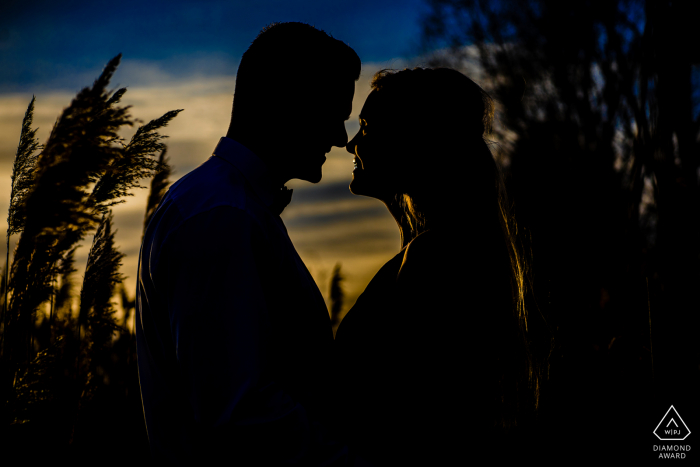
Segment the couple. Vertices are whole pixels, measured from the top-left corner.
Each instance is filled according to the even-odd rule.
[[[522,336],[521,277],[497,167],[482,136],[490,127],[493,108],[489,96],[467,77],[452,69],[419,69],[377,73],[360,115],[361,129],[349,143],[344,124],[351,112],[355,81],[359,78],[361,61],[349,46],[303,23],[278,23],[264,28],[242,57],[237,76],[230,127],[208,160],[172,185],[148,225],[140,253],[137,293],[137,344],[140,385],[150,445],[155,458],[167,464],[300,465],[434,465],[468,460],[475,446],[495,445],[514,423],[526,400],[527,356]],[[400,227],[403,249],[381,268],[340,325],[335,342],[323,297],[291,242],[279,215],[292,196],[283,184],[294,177],[314,183],[321,181],[323,163],[332,146],[344,147],[355,156],[351,192],[383,200]]]

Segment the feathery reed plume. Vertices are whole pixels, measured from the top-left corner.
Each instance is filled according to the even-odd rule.
[[[84,88],[64,111],[56,124],[38,161],[35,183],[17,212],[25,219],[24,229],[18,243],[13,263],[9,285],[12,295],[8,312],[8,330],[6,338],[6,352],[15,371],[30,360],[29,338],[37,308],[49,298],[53,290],[53,280],[58,272],[56,266],[63,254],[81,240],[97,224],[97,216],[89,202],[88,186],[98,181],[114,159],[118,157],[120,151],[109,143],[118,140],[117,131],[122,125],[132,125],[126,108],[113,106],[119,99],[110,98],[105,88],[119,61],[119,55],[111,60],[92,88]],[[119,90],[114,96],[124,94]]]
[[[83,377],[89,382],[106,346],[110,344],[113,331],[120,328],[114,321],[111,297],[121,278],[117,271],[123,255],[114,249],[110,206],[117,204],[130,188],[138,187],[138,178],[153,175],[161,165],[150,157],[165,149],[157,130],[167,125],[180,111],[172,111],[140,128],[126,146],[116,132],[125,125],[134,125],[127,109],[117,105],[125,92],[124,88],[112,93],[105,89],[121,60],[120,54],[109,62],[94,84],[81,90],[58,119],[44,148],[36,160],[32,183],[26,183],[26,191],[18,191],[11,213],[15,220],[12,225],[21,234],[9,272],[8,288],[10,297],[3,334],[5,339],[0,370],[0,400],[8,406],[3,415],[24,412],[28,398],[37,391],[26,392],[28,375],[37,373],[37,365],[55,364],[53,371],[67,379],[65,384],[55,386],[58,396],[64,403],[53,405],[75,407],[74,401],[89,397],[91,385],[81,383]],[[76,245],[94,228],[98,228],[88,262],[77,323],[73,321],[70,305],[70,276],[72,272]],[[44,303],[55,295],[57,311],[64,308],[69,310],[51,329],[51,348],[32,359],[33,347],[31,343],[37,312]],[[85,345],[81,345],[80,327],[86,328]],[[61,279],[59,288],[54,284],[57,277]],[[69,410],[62,418],[72,418]],[[21,167],[29,167],[25,161]]]
[[[117,286],[124,278],[119,272],[123,255],[114,246],[114,237],[115,233],[112,229],[112,213],[108,211],[103,217],[94,237],[89,254],[80,296],[80,305],[77,326],[79,350],[76,365],[76,384],[82,387],[74,420],[73,431],[81,413],[94,394],[97,387],[100,383],[97,379],[98,369],[109,356],[108,350],[115,331],[121,331],[115,320],[115,308],[111,300]],[[83,327],[85,331],[84,337],[80,338]]]
[[[341,274],[341,264],[337,263],[333,270],[330,285],[330,313],[331,323],[334,335],[340,322],[340,315],[344,301],[344,293],[341,284],[344,278]]]
[[[128,324],[129,319],[131,314],[131,311],[135,309],[135,296],[132,300],[128,295],[126,289],[123,282],[120,285],[120,290],[119,290],[122,308],[124,312],[123,320],[122,325],[123,328],[130,331]]]
[[[132,188],[145,188],[137,183],[139,179],[152,176],[162,171],[162,156],[165,150],[165,145],[160,141],[168,136],[158,134],[157,130],[166,126],[182,109],[169,111],[162,116],[138,128],[129,142],[112,162],[102,178],[96,183],[91,198],[100,212],[104,213],[109,207],[126,201],[117,198],[134,195],[127,191]],[[160,160],[152,159],[158,151],[162,152]]]
[[[36,137],[37,128],[32,129],[35,96],[33,96],[28,106],[23,120],[20,141],[17,150],[13,166],[11,178],[11,190],[10,203],[8,211],[8,228],[7,232],[8,252],[10,235],[21,232],[24,227],[24,217],[21,213],[21,209],[27,196],[33,185],[36,166],[39,155],[37,151],[43,148]]]
[[[104,215],[95,235],[88,258],[82,289],[80,295],[80,306],[78,318],[78,332],[85,326],[86,332],[85,337],[91,371],[97,362],[94,357],[110,344],[114,331],[122,329],[116,324],[114,317],[115,310],[111,299],[118,284],[123,280],[123,276],[119,273],[122,259],[125,255],[117,250],[114,245],[114,238],[115,232],[112,231],[112,215],[110,211]]]
[[[55,299],[52,312],[54,317],[60,313],[64,313],[64,319],[69,321],[71,318],[71,304],[72,282],[71,277],[73,273],[77,271],[73,266],[75,252],[78,247],[78,245],[70,250],[61,258],[57,271],[60,278],[60,285],[54,289],[54,293]]]
[[[8,264],[7,259],[5,265],[2,270],[2,274],[0,277],[0,296],[1,296],[5,293],[8,267]],[[2,312],[4,313],[6,303],[4,301],[2,304]],[[4,322],[0,319],[0,326]],[[0,338],[1,340],[1,336],[0,334]]]
[[[64,383],[62,374],[56,371],[62,358],[65,346],[64,336],[59,336],[49,347],[39,352],[33,359],[17,376],[15,386],[15,403],[10,406],[8,413],[12,424],[22,424],[31,421],[35,421],[39,418],[46,418],[46,413],[50,402],[56,399],[56,387],[61,387]]]
[[[165,194],[170,183],[169,178],[172,172],[173,167],[169,163],[169,161],[166,155],[167,150],[163,149],[160,154],[158,162],[161,168],[154,176],[151,182],[143,230],[142,239],[145,234],[146,229],[162,198]]]
[[[8,282],[7,265],[9,265],[10,241],[11,235],[22,231],[24,227],[24,218],[20,212],[28,193],[33,185],[36,166],[38,156],[37,151],[43,148],[36,137],[37,128],[32,129],[35,96],[33,96],[25,113],[22,124],[21,134],[12,170],[11,181],[11,191],[7,222],[8,226],[6,238],[6,265],[3,277],[3,292],[4,296],[3,311],[0,321],[3,325],[3,333],[0,337],[0,349],[2,349],[5,327],[5,314],[8,307]]]
[[[2,271],[2,275],[0,278],[0,287],[1,289],[0,296],[5,296],[5,301],[4,299],[2,303],[2,307],[0,310],[0,361],[2,361],[2,354],[3,342],[5,327],[5,320],[7,304],[7,299],[6,295],[8,275],[9,262],[9,258],[6,258],[5,266]]]

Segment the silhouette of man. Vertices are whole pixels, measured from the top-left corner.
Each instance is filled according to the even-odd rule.
[[[359,77],[361,62],[351,47],[303,23],[277,23],[264,28],[242,57],[237,74],[231,121],[227,136],[221,138],[211,158],[170,186],[147,228],[139,257],[136,330],[139,374],[145,419],[152,453],[158,460],[179,464],[218,460],[246,465],[328,465],[347,462],[346,448],[327,433],[327,388],[333,340],[328,313],[322,295],[291,242],[279,214],[292,196],[283,185],[294,177],[314,183],[321,181],[323,163],[332,146],[343,147],[348,143],[344,123],[350,115],[355,82]]]

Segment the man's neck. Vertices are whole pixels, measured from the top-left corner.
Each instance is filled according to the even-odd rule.
[[[262,139],[257,137],[252,132],[238,131],[237,127],[231,126],[225,136],[241,144],[250,150],[260,159],[264,162],[274,186],[277,189],[281,189],[290,179],[280,167],[274,155],[275,151],[269,149]]]

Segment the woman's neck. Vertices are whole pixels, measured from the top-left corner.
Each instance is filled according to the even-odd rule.
[[[389,200],[383,200],[384,203],[397,224],[399,228],[401,239],[401,249],[404,249],[415,237],[415,233],[411,226],[410,222],[403,207],[397,199],[393,199]]]

